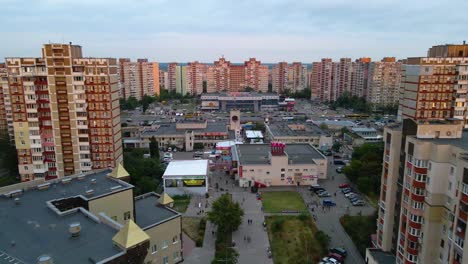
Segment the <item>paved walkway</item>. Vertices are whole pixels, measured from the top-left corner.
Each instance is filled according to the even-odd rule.
[[[261,210],[261,202],[257,200],[255,195],[242,188],[233,185],[234,182],[225,174],[221,172],[214,172],[210,182],[209,194],[209,198],[198,196],[193,196],[184,216],[199,217],[206,216],[206,212],[210,211],[212,202],[221,196],[227,190],[231,194],[233,200],[239,202],[244,210],[243,222],[237,231],[233,232],[233,240],[236,244],[235,248],[239,254],[239,263],[273,264],[273,260],[268,258],[266,249],[270,246],[267,233],[263,228],[264,215]],[[184,256],[184,263],[211,263],[214,257],[216,236],[211,232],[216,231],[215,226],[208,221],[202,248],[194,248],[188,255]],[[219,190],[214,189],[215,183],[218,183]],[[244,240],[248,235],[250,238],[250,243]],[[250,225],[247,223],[248,218],[254,222]],[[205,206],[208,201],[208,207]]]

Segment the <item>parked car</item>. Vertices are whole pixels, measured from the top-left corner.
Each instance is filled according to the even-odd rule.
[[[330,193],[326,192],[328,191],[323,191],[325,192],[321,192],[321,193],[317,195],[320,197],[331,197]]]
[[[365,202],[361,200],[359,200],[355,202],[352,202],[352,205],[355,206],[364,206],[365,204]]]
[[[328,257],[331,258],[338,260],[340,262],[344,262],[344,257],[336,253],[329,253]]]
[[[313,191],[317,194],[318,194],[318,193],[326,191],[324,188],[318,188]]]
[[[345,194],[345,197],[349,198],[350,197],[355,194],[353,192],[349,192]]]
[[[320,185],[317,184],[313,185],[312,185],[307,188],[311,191],[315,191],[317,189],[323,189]]]
[[[339,167],[337,167],[336,170],[337,173],[342,173],[343,171],[343,167],[341,166]]]
[[[329,249],[329,252],[334,253],[336,253],[344,257],[348,256],[347,255],[347,251],[344,248],[340,247],[337,247]]]
[[[350,198],[351,203],[358,202],[356,201],[360,201],[362,200],[358,197],[352,197],[354,198]]]
[[[344,188],[348,188],[351,186],[347,183],[343,183],[339,185],[339,188],[343,189]]]
[[[322,205],[325,206],[336,206],[336,203],[332,200],[328,199],[324,199],[322,202]]]

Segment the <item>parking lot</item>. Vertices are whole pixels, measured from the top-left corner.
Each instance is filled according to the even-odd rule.
[[[324,199],[332,199],[336,204],[336,206],[322,209],[321,205],[313,210],[312,215],[315,216],[318,228],[328,234],[331,238],[330,247],[343,247],[348,251],[348,255],[345,261],[346,264],[364,263],[364,260],[357,250],[354,244],[341,225],[339,221],[340,217],[346,214],[352,215],[356,215],[360,214],[365,215],[370,215],[374,213],[375,209],[368,202],[363,206],[352,206],[349,200],[344,196],[339,187],[340,183],[348,183],[347,178],[342,174],[337,173],[335,169],[339,166],[331,165],[329,167],[329,179],[321,181],[318,183],[327,190],[331,195],[331,197],[321,198],[302,187],[301,192],[306,203],[320,202]]]

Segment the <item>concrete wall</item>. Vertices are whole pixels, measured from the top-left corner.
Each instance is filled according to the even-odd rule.
[[[125,224],[124,217],[124,212],[130,212],[131,219],[134,219],[134,211],[133,192],[132,188],[127,190],[112,194],[89,201],[89,211],[97,216],[100,212],[104,212],[108,216],[121,224]]]
[[[150,237],[150,245],[147,256],[146,255],[145,263],[163,263],[163,258],[168,256],[169,264],[181,262],[182,258],[182,244],[181,237],[182,233],[181,226],[181,216],[178,217],[151,228],[147,229],[143,228],[143,229]],[[163,248],[163,241],[167,241],[167,248]],[[174,259],[174,253],[178,251],[178,258]],[[154,245],[157,245],[157,250],[153,253]],[[176,238],[175,242],[172,241]]]

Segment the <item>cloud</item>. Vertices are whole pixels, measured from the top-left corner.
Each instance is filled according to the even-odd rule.
[[[94,56],[135,57],[147,57],[165,61],[187,61],[192,60],[211,61],[221,54],[232,54],[232,61],[242,61],[250,57],[260,57],[263,61],[292,60],[310,61],[325,57],[337,58],[344,56],[355,58],[363,56],[372,56],[377,59],[384,56],[408,57],[424,55],[429,46],[449,42],[461,42],[468,18],[462,10],[468,9],[468,1],[455,0],[450,3],[432,0],[425,1],[357,0],[298,0],[294,1],[280,0],[204,0],[175,1],[165,0],[82,0],[78,1],[58,0],[32,0],[26,1],[0,0],[3,11],[0,17],[2,40],[0,47],[0,57],[40,54],[41,43],[71,41],[83,45],[84,53]]]

